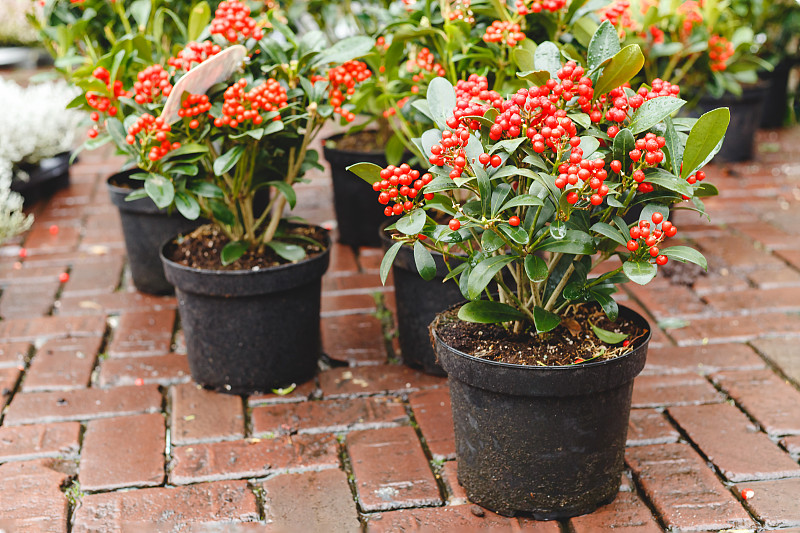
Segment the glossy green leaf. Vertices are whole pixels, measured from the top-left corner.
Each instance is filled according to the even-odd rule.
[[[494,217],[499,213],[501,207],[512,193],[512,189],[510,185],[506,183],[500,183],[493,189],[491,197],[491,216]]]
[[[517,77],[525,80],[531,83],[536,86],[542,86],[551,78],[551,74],[546,70],[530,70],[530,71],[517,72]]]
[[[469,265],[469,263],[465,261],[458,265],[448,272],[443,281],[447,281],[455,277],[465,270]]]
[[[372,38],[365,36],[353,36],[341,40],[336,43],[319,54],[313,61],[311,66],[318,66],[326,64],[342,64],[346,62],[363,56],[367,54],[373,49],[375,42]]]
[[[598,327],[590,322],[591,327],[595,335],[602,341],[608,344],[616,344],[620,343],[626,339],[629,335],[628,334],[612,332]]]
[[[528,243],[530,237],[527,231],[520,226],[514,227],[506,223],[502,223],[497,226],[499,231],[508,238],[517,244],[524,245]]]
[[[581,136],[580,139],[580,143],[579,147],[583,150],[583,159],[589,159],[589,155],[590,156],[595,153],[600,146],[600,142],[596,137],[592,136]]]
[[[129,10],[135,21],[138,26],[143,29],[147,26],[151,10],[151,0],[136,0],[130,4]]]
[[[527,320],[527,316],[510,305],[495,301],[479,300],[468,302],[459,309],[458,318],[466,322],[485,323],[497,323]]]
[[[208,199],[208,204],[211,210],[212,218],[217,222],[227,225],[232,225],[235,221],[235,217],[232,211],[221,201],[215,198]]]
[[[182,191],[178,191],[175,195],[174,199],[177,210],[188,220],[196,220],[200,214],[200,207],[196,199],[192,196]]]
[[[610,22],[606,20],[599,27],[591,39],[588,49],[588,66],[590,70],[599,66],[605,61],[611,58],[621,50],[619,36],[616,29]]]
[[[561,59],[561,53],[557,45],[549,41],[545,41],[538,45],[534,54],[534,60],[535,70],[544,70],[549,72],[552,78],[557,78],[557,72],[562,68]]]
[[[456,105],[456,97],[454,88],[446,78],[438,77],[432,80],[428,87],[427,94],[427,99],[431,113],[437,126],[443,130],[446,128],[446,120],[451,117]]]
[[[500,208],[499,212],[502,212],[506,210],[514,207],[525,206],[540,206],[544,205],[542,200],[535,196],[528,194],[523,194],[514,197],[509,200]]]
[[[681,176],[684,180],[695,172],[723,139],[730,121],[730,112],[728,108],[718,108],[704,114],[699,118],[690,131],[683,156],[683,168],[681,172]]]
[[[672,247],[661,249],[661,253],[670,259],[676,260],[680,262],[690,262],[699,265],[705,270],[708,268],[707,261],[701,253],[691,248],[684,246],[674,246]]]
[[[287,183],[283,181],[276,181],[272,181],[266,182],[266,184],[275,188],[283,195],[285,196],[288,203],[291,209],[295,207],[297,199],[296,194],[292,186]]]
[[[589,293],[592,298],[600,304],[609,320],[614,321],[618,318],[619,308],[617,302],[608,294],[595,290],[590,289]]]
[[[537,248],[542,250],[567,254],[590,255],[596,252],[594,240],[590,235],[578,230],[567,230],[564,238],[559,240],[551,238],[546,239]]]
[[[623,263],[623,270],[630,280],[640,285],[645,285],[651,281],[657,274],[657,269],[655,265],[645,261],[634,262],[630,260]]]
[[[596,222],[590,229],[592,231],[600,234],[611,239],[616,242],[623,246],[627,245],[627,241],[624,235],[616,228],[608,224],[600,222]]]
[[[382,259],[379,272],[381,281],[384,286],[386,284],[386,280],[391,269],[396,256],[403,245],[403,242],[396,242],[388,249]]]
[[[147,192],[143,189],[137,189],[125,196],[125,202],[129,202],[145,198],[149,198]]]
[[[664,135],[666,143],[664,149],[669,165],[670,170],[675,174],[679,174],[681,164],[683,160],[684,146],[671,118],[667,117],[664,121],[666,127]]]
[[[491,253],[505,246],[505,241],[496,233],[490,229],[486,229],[481,236],[481,248],[486,254]]]
[[[497,273],[501,271],[503,267],[515,261],[518,257],[506,255],[499,255],[485,259],[474,266],[469,278],[468,289],[468,298],[472,300],[480,298],[482,292]]]
[[[696,188],[694,193],[695,197],[710,197],[719,195],[718,189],[713,184],[709,183],[700,183]]]
[[[546,262],[541,258],[533,254],[530,254],[525,257],[524,268],[527,276],[531,281],[538,282],[542,281],[548,276],[548,268]]]
[[[381,180],[380,173],[383,168],[373,163],[361,162],[363,163],[358,163],[348,166],[346,169],[362,179],[371,185]]]
[[[627,170],[630,166],[629,152],[635,148],[635,138],[630,130],[624,128],[618,132],[613,141],[613,151],[614,159],[619,160],[623,165],[623,172],[627,172]]]
[[[144,184],[144,188],[148,195],[159,208],[163,209],[172,204],[175,193],[174,187],[171,181],[167,178],[158,174],[150,173]]]
[[[415,264],[420,275],[424,280],[429,281],[435,277],[437,272],[435,261],[431,253],[420,241],[416,241],[413,248],[414,254]]]
[[[522,47],[515,47],[512,52],[513,58],[517,67],[518,71],[531,71],[535,70],[534,56],[532,52]]]
[[[545,333],[554,329],[560,325],[561,319],[557,314],[548,311],[541,307],[535,305],[533,312],[535,326],[538,334]]]
[[[403,157],[405,151],[405,147],[402,141],[398,135],[394,134],[385,145],[385,155],[388,163],[392,165],[399,165]]]
[[[427,217],[424,210],[420,208],[416,208],[405,215],[396,223],[396,229],[401,232],[407,235],[417,235],[422,231],[427,219]]]
[[[221,251],[220,258],[223,265],[226,266],[235,262],[247,251],[249,247],[247,243],[242,241],[233,241],[226,244]]]
[[[187,29],[188,33],[187,38],[188,41],[196,41],[210,21],[210,8],[207,2],[201,1],[196,4],[192,9],[189,18]]]
[[[627,128],[635,135],[646,131],[663,121],[683,106],[686,102],[679,98],[664,96],[646,101],[634,112],[630,123]]]
[[[208,147],[195,143],[190,143],[182,146],[176,150],[170,152],[165,156],[164,160],[171,161],[178,159],[182,161],[190,156],[203,155],[208,153]]]
[[[306,257],[305,249],[301,246],[297,245],[273,240],[265,244],[274,250],[276,254],[285,259],[292,262],[300,261]]]
[[[454,181],[448,177],[438,176],[440,177],[435,177],[432,181],[425,185],[423,189],[425,193],[433,193],[440,192],[448,190],[459,189],[458,185],[454,183]]]
[[[680,194],[691,197],[693,194],[693,188],[685,181],[662,169],[655,168],[647,171],[646,174],[646,182],[659,186]]]
[[[241,144],[238,144],[214,160],[213,169],[216,176],[221,176],[233,168],[241,158],[245,151],[245,146]]]
[[[224,194],[223,192],[216,184],[204,181],[199,181],[195,180],[188,183],[186,188],[190,191],[198,196],[206,198],[223,198]]]
[[[594,94],[603,94],[631,80],[641,69],[644,64],[644,57],[639,46],[635,44],[632,44],[627,46],[614,55],[604,69],[597,82],[594,87]]]

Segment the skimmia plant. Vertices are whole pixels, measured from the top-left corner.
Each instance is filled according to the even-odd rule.
[[[420,276],[430,280],[436,272],[431,250],[443,254],[468,303],[459,310],[459,318],[468,321],[505,324],[515,331],[546,333],[560,324],[559,314],[573,303],[597,302],[612,321],[619,311],[612,295],[621,282],[648,283],[668,260],[688,261],[707,267],[703,256],[691,247],[669,245],[678,230],[668,219],[670,205],[705,212],[701,197],[716,194],[701,169],[720,147],[730,118],[727,108],[716,109],[697,119],[672,119],[673,114],[686,102],[678,97],[680,88],[658,79],[634,91],[627,83],[641,69],[644,59],[638,45],[620,48],[618,34],[611,24],[605,23],[595,32],[582,65],[552,56],[541,57],[534,70],[548,75],[504,98],[488,90],[486,80],[475,74],[453,86],[445,79],[433,80],[427,92],[429,115],[436,126],[415,142],[433,166],[423,176],[404,166],[382,168],[361,162],[350,169],[372,184],[388,214],[406,213],[391,229],[397,242],[387,251],[380,269],[384,280],[401,245],[412,245]],[[605,268],[602,275],[592,274],[602,263],[616,256],[621,262]],[[642,208],[638,220],[627,221],[636,205]],[[607,332],[599,331],[606,341],[623,342]],[[500,292],[494,296],[487,287],[494,279]]]

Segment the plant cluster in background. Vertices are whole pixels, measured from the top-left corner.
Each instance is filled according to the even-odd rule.
[[[27,230],[33,224],[33,215],[27,215],[22,211],[23,203],[23,199],[21,195],[11,190],[12,176],[12,170],[6,161],[0,160],[0,245],[4,243],[11,238]]]
[[[38,0],[3,0],[2,7],[2,16],[0,16],[0,46],[27,46],[37,44],[38,38],[38,33],[35,27],[30,22],[29,17],[35,17],[39,16],[40,6]]]

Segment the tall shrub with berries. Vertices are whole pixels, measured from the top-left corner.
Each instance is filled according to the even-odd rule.
[[[420,177],[404,166],[381,168],[363,162],[350,168],[371,184],[389,213],[406,213],[390,230],[396,242],[386,253],[380,269],[384,281],[400,246],[412,246],[419,275],[429,280],[436,272],[431,250],[443,254],[468,303],[460,308],[459,318],[467,321],[504,324],[514,331],[544,334],[558,326],[571,304],[596,301],[612,321],[617,318],[616,284],[627,281],[644,284],[652,280],[659,267],[672,260],[707,265],[697,250],[670,242],[680,231],[669,219],[669,205],[703,212],[702,197],[716,194],[716,189],[703,181],[702,166],[713,156],[730,120],[727,108],[717,109],[693,120],[671,118],[683,104],[678,86],[657,80],[634,91],[627,82],[641,70],[644,59],[638,45],[621,48],[615,28],[606,23],[594,34],[585,59],[554,65],[555,58],[537,58],[535,69],[553,73],[539,83],[532,83],[505,98],[489,89],[486,78],[475,76],[453,87],[446,79],[433,80],[427,92],[427,113],[436,126],[415,141],[432,166]],[[629,343],[596,327],[597,336],[615,347],[606,354],[626,352]],[[627,222],[625,217],[637,206],[642,208],[638,220]],[[592,272],[611,258],[617,258],[597,275]],[[490,294],[487,288],[494,279],[500,294]],[[443,225],[434,221],[443,215],[450,220]]]

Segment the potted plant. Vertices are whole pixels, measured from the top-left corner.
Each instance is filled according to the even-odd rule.
[[[136,162],[140,171],[130,176],[143,182],[143,188],[128,195],[129,200],[149,197],[158,208],[175,207],[187,220],[206,219],[212,222],[166,243],[160,252],[167,280],[175,286],[193,379],[208,388],[239,394],[265,391],[312,378],[321,349],[319,326],[321,278],[328,265],[329,240],[324,229],[284,219],[284,211],[297,202],[293,187],[309,168],[319,167],[317,153],[309,145],[337,109],[330,102],[330,72],[350,63],[373,48],[373,40],[358,36],[330,46],[314,31],[298,38],[273,12],[252,16],[248,7],[237,0],[228,0],[220,3],[205,33],[210,40],[190,44],[169,61],[170,72],[156,63],[139,71],[129,106],[136,111],[123,118],[119,113],[105,118],[105,130]],[[267,209],[256,207],[256,194],[263,189],[272,191]]]
[[[21,195],[11,190],[11,185],[13,172],[10,164],[6,161],[0,160],[0,245],[29,229],[33,222],[33,215],[26,214],[22,211],[23,205],[23,199]]]
[[[78,126],[86,116],[82,113],[64,108],[74,98],[77,91],[62,82],[46,82],[33,84],[23,87],[12,81],[0,80],[0,95],[7,106],[0,125],[0,160],[13,169],[14,178],[10,188],[23,196],[27,205],[69,185],[69,173],[70,153],[74,145]]]
[[[37,43],[37,33],[34,27],[29,22],[28,17],[36,17],[38,5],[30,0],[7,0],[3,5],[4,15],[0,21],[0,68],[18,67],[31,69],[36,67],[39,59],[39,51],[33,48]]]
[[[420,275],[429,278],[436,272],[431,250],[443,255],[467,302],[440,314],[430,328],[440,363],[448,373],[453,408],[459,481],[472,501],[502,514],[532,513],[534,517],[551,519],[583,514],[614,498],[619,489],[633,380],[644,366],[650,327],[644,318],[614,301],[615,284],[630,281],[644,285],[670,260],[693,262],[706,267],[703,256],[690,247],[668,245],[678,230],[668,219],[668,204],[703,212],[701,197],[715,193],[700,170],[720,146],[730,116],[727,109],[716,109],[689,123],[670,118],[686,102],[674,95],[680,89],[654,82],[635,91],[625,86],[645,62],[637,44],[620,48],[616,31],[608,24],[599,27],[581,64],[563,62],[544,83],[523,88],[500,101],[486,101],[472,91],[435,79],[427,90],[427,105],[435,126],[418,140],[430,162],[431,179],[419,186],[394,185],[397,169],[361,165],[358,171],[380,191],[380,202],[401,206],[404,215],[394,226],[397,241],[384,256],[380,271],[384,280],[400,248],[411,245]],[[621,216],[639,202],[645,206],[636,224],[625,223]],[[442,210],[451,220],[437,225],[430,214]],[[468,256],[452,253],[456,244]],[[497,293],[487,289],[491,281],[497,283]]]
[[[759,43],[748,19],[740,18],[725,2],[674,2],[668,7],[655,8],[649,0],[632,1],[618,0],[603,12],[603,17],[615,25],[627,44],[639,44],[646,58],[644,73],[647,79],[661,78],[680,85],[688,101],[686,111],[695,116],[714,108],[725,106],[731,109],[732,125],[730,133],[718,155],[720,161],[738,161],[751,159],[755,132],[759,126],[766,93],[766,86],[759,82],[757,71],[772,70],[772,66],[758,56]]]

